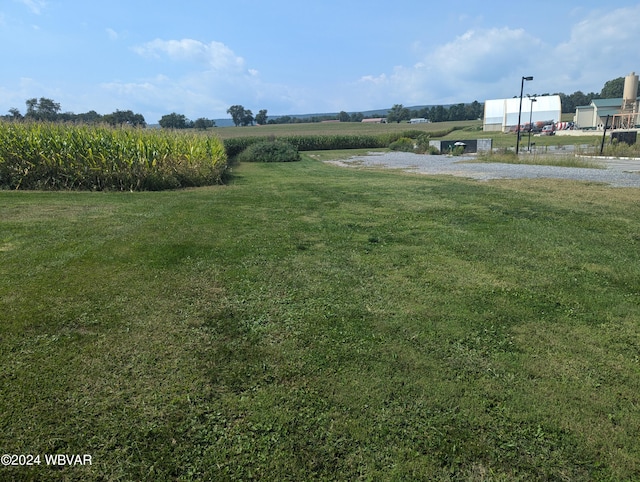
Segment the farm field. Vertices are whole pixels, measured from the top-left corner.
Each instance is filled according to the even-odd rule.
[[[90,454],[92,465],[61,466],[0,467],[1,480],[523,480],[638,480],[640,476],[640,214],[637,189],[615,189],[592,183],[547,180],[486,182],[334,167],[304,155],[302,162],[233,165],[228,185],[159,192],[0,192],[0,444],[5,454]]]
[[[402,133],[408,131],[420,131],[432,135],[434,139],[466,139],[493,138],[493,148],[515,148],[516,135],[497,132],[482,132],[482,121],[456,121],[449,122],[415,124],[401,123],[379,124],[340,122],[288,124],[269,124],[262,126],[240,127],[228,127],[215,129],[215,133],[222,139],[255,136],[275,137],[313,135],[375,135],[393,133]],[[601,139],[597,136],[586,135],[584,136],[533,136],[532,140],[538,148],[547,146],[570,145],[599,145]],[[526,146],[528,138],[523,134],[521,142]],[[444,136],[440,133],[454,130]]]

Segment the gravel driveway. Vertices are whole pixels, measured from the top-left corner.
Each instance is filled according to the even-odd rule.
[[[330,161],[335,164],[351,167],[361,166],[390,168],[425,174],[444,175],[451,175],[481,180],[531,178],[555,178],[606,183],[614,187],[640,187],[640,160],[604,159],[595,161],[606,166],[607,169],[578,168],[514,164],[496,163],[479,163],[469,162],[475,158],[462,156],[458,157],[440,155],[436,156],[399,152],[373,153],[366,156],[356,156],[344,161]]]

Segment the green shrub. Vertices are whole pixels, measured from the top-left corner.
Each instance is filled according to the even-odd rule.
[[[269,139],[266,137],[239,137],[235,138],[230,138],[223,141],[224,146],[227,156],[231,159],[237,156],[251,145],[261,142],[267,141]]]
[[[262,141],[249,146],[237,156],[237,160],[244,162],[291,162],[300,160],[300,155],[296,147],[289,143],[281,141]]]
[[[406,137],[403,137],[393,142],[388,146],[391,150],[395,151],[410,152],[414,152],[416,148],[416,144],[414,140]]]
[[[421,153],[437,154],[439,153],[438,149],[434,147],[429,145],[430,136],[424,133],[423,133],[416,138],[416,152]]]
[[[330,150],[373,148],[383,148],[388,146],[392,142],[398,139],[401,135],[397,133],[388,133],[390,134],[372,135],[331,135],[283,136],[276,139],[276,140],[288,143],[295,147],[299,151]],[[266,137],[241,137],[237,138],[224,139],[224,145],[227,155],[230,159],[235,157],[252,145],[275,139]]]

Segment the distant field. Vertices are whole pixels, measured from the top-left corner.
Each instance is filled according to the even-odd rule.
[[[385,124],[327,122],[323,123],[281,124],[245,127],[227,127],[214,130],[222,139],[247,136],[310,135],[372,135],[401,132],[409,130],[418,130],[426,133],[454,128],[478,130],[482,129],[482,121],[458,121],[451,122],[416,124],[410,124],[406,122]]]
[[[500,148],[515,147],[516,139],[515,134],[504,134],[500,132],[482,132],[482,121],[456,121],[448,122],[420,124],[396,123],[387,124],[345,123],[334,122],[324,123],[286,124],[244,127],[228,127],[216,129],[214,132],[223,139],[252,136],[260,136],[321,135],[373,135],[389,133],[399,133],[407,131],[422,131],[428,134],[432,134],[454,129],[451,133],[443,137],[433,137],[440,139],[464,139],[493,138],[493,148]],[[532,141],[537,146],[576,145],[593,145],[598,143],[599,139],[593,136],[574,136],[570,137],[554,136],[532,136]],[[528,138],[524,134],[522,144],[526,146]]]

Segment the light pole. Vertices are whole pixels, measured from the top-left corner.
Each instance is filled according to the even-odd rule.
[[[528,95],[530,102],[530,120],[529,125],[528,146],[528,152],[530,152],[531,148],[531,141],[532,121],[532,117],[533,103],[537,101],[538,100],[534,97],[529,97]]]
[[[521,117],[522,105],[523,91],[524,81],[529,81],[533,80],[533,76],[528,76],[524,77],[524,75],[521,80],[521,90],[520,95],[519,110],[517,130],[516,156],[519,152],[520,133],[520,129]]]

